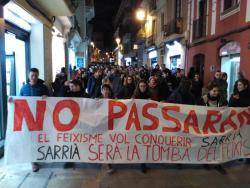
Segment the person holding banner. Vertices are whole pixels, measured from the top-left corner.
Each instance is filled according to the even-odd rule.
[[[136,88],[132,97],[134,99],[150,99],[150,96],[148,87],[148,83],[144,80],[140,80],[138,83],[137,87]]]
[[[250,105],[250,94],[249,81],[247,79],[241,78],[235,82],[234,91],[230,98],[229,103],[229,107],[249,107]],[[250,164],[250,159],[246,159],[246,163],[249,164]],[[239,160],[242,161],[242,159]]]
[[[212,82],[210,84],[209,82],[208,88],[207,86],[209,92],[201,98],[201,102],[199,104],[203,106],[214,107],[226,107],[228,104],[224,97],[221,97],[220,93],[220,89],[218,85],[216,83]],[[215,165],[215,169],[219,171],[220,173],[225,174],[226,174],[226,172],[222,165]],[[210,168],[211,165],[206,164],[203,166],[207,169],[211,169]]]
[[[39,70],[36,68],[31,68],[29,72],[29,76],[28,83],[27,83],[22,87],[20,92],[20,96],[42,96],[43,100],[44,99],[48,96],[49,96],[49,91],[47,87],[43,83],[45,82],[40,79],[39,78]],[[33,172],[37,172],[39,171],[39,167],[38,163],[32,163],[32,168]],[[11,99],[8,100],[11,102]]]
[[[111,86],[107,84],[105,84],[101,86],[101,94],[102,94],[100,98],[107,99],[112,99],[113,97],[113,92]],[[107,167],[108,168],[107,173],[111,175],[112,174],[114,173],[114,170],[111,164],[108,164]]]
[[[229,103],[229,107],[246,107],[250,106],[250,94],[249,85],[249,81],[245,79],[241,79],[237,81],[236,81],[235,85],[235,89],[233,93],[230,98]]]
[[[200,99],[202,100],[198,103],[203,106],[216,107],[220,107],[227,106],[228,104],[228,102],[223,98],[225,97],[221,97],[220,93],[220,89],[218,85],[216,83],[212,82],[208,85],[208,88],[207,86],[209,92]]]
[[[69,86],[68,90],[66,90],[63,96],[63,97],[67,97],[84,98],[90,98],[88,94],[87,94],[83,88],[84,88],[84,87],[80,80],[75,80],[77,79],[73,80],[69,82]],[[65,162],[64,168],[73,168],[75,163],[71,162],[67,162],[66,164]]]
[[[134,99],[150,99],[150,96],[147,82],[144,80],[140,80],[136,88],[132,97]],[[144,173],[146,173],[147,169],[146,164],[142,163],[144,164],[141,164],[141,171]]]

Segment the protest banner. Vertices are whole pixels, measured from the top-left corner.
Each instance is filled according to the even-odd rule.
[[[155,102],[150,100],[118,100],[96,99],[68,98],[52,98],[42,99],[38,97],[15,97],[14,102],[9,105],[6,147],[5,149],[7,162],[13,163],[28,162],[75,162],[98,163],[172,163],[205,164],[221,163],[241,158],[249,158],[250,154],[250,108],[216,108]]]

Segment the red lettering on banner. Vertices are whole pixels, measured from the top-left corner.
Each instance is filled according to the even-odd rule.
[[[157,108],[158,106],[158,104],[156,103],[149,103],[147,104],[146,104],[143,106],[142,113],[144,117],[152,121],[152,124],[150,125],[145,125],[143,126],[143,130],[154,130],[158,128],[159,123],[159,119],[155,116],[148,113],[148,109],[151,108]]]
[[[162,112],[163,118],[169,121],[171,121],[175,123],[176,125],[177,126],[173,128],[169,127],[163,127],[162,130],[164,132],[177,132],[181,130],[181,124],[179,120],[173,117],[168,114],[168,111],[173,111],[180,112],[180,107],[178,106],[166,106],[162,108]]]
[[[108,106],[108,130],[114,130],[114,119],[120,118],[126,114],[127,110],[127,106],[123,103],[118,101],[110,100],[109,99]],[[121,111],[119,112],[114,113],[114,107],[116,107],[114,106],[122,108],[121,109]]]
[[[64,101],[59,101],[56,105],[53,114],[53,121],[55,128],[59,131],[63,132],[67,131],[72,130],[77,123],[79,118],[80,112],[80,108],[78,103],[72,100],[62,100]],[[71,121],[67,124],[61,123],[60,120],[59,116],[60,112],[65,108],[68,108],[71,112],[73,117],[72,117]]]
[[[236,115],[238,113],[234,110],[233,109],[230,113],[230,115],[225,119],[227,120],[224,120],[221,124],[220,128],[220,132],[223,133],[225,132],[225,127],[229,125],[230,126],[235,130],[237,130],[237,125],[233,122],[232,117]]]
[[[200,134],[200,131],[198,125],[198,121],[197,116],[194,110],[191,110],[188,115],[184,122],[184,133],[189,133],[189,127],[193,127],[194,131],[199,134]]]
[[[16,99],[14,102],[14,131],[22,131],[22,123],[24,118],[25,120],[29,131],[41,131],[43,130],[43,126],[44,116],[46,108],[46,101],[37,101],[36,104],[36,119],[34,119],[33,115],[26,100],[22,99]]]
[[[208,110],[207,113],[207,115],[205,123],[203,128],[203,132],[204,134],[208,134],[208,132],[209,128],[212,133],[217,133],[217,131],[214,126],[214,125],[220,121],[222,116],[220,112],[218,111],[212,110]],[[212,118],[215,117],[215,118],[213,121]]]
[[[247,113],[247,111],[243,111],[238,114],[237,117],[240,123],[240,127],[241,127],[247,124],[250,125],[250,113],[248,113],[250,110],[249,108]],[[246,118],[246,122],[245,120]]]
[[[136,130],[141,130],[140,123],[138,115],[137,108],[135,103],[133,103],[133,104],[130,111],[128,119],[126,126],[126,130],[130,130],[133,124],[135,125]]]
[[[199,161],[203,161],[207,162],[216,161],[216,147],[212,146],[207,148],[201,147],[200,147],[198,151],[197,158],[196,160]]]

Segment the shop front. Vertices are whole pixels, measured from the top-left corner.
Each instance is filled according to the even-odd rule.
[[[233,94],[234,84],[238,79],[238,74],[240,70],[240,54],[241,50],[240,45],[238,42],[229,42],[220,48],[221,69],[221,71],[227,73],[228,77],[227,81],[228,83],[228,87],[227,92],[229,97],[232,92]]]
[[[148,52],[148,57],[150,62],[150,66],[154,68],[156,66],[158,62],[157,50],[156,49],[152,49],[152,50]]]
[[[174,41],[166,43],[166,67],[169,68],[172,72],[176,72],[177,67],[178,68],[183,69],[185,68],[185,48],[180,42],[176,41]]]

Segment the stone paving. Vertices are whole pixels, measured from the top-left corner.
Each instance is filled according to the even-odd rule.
[[[0,188],[134,188],[132,187],[139,188],[175,188],[179,187],[190,188],[200,187],[204,188],[208,187],[209,188],[250,188],[250,165],[243,164],[244,162],[237,161],[230,164],[225,167],[227,173],[223,174],[213,168],[208,170],[199,165],[183,165],[181,166],[165,164],[152,164],[148,165],[150,168],[146,174],[141,173],[139,165],[115,165],[115,174],[109,175],[103,165],[81,164],[76,164],[75,169],[63,169],[63,163],[48,164],[44,164],[40,171],[36,173],[31,172],[31,164],[25,164],[10,166],[0,165]]]

